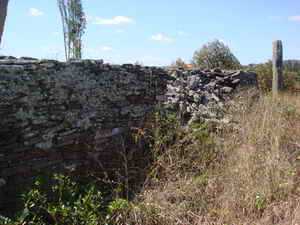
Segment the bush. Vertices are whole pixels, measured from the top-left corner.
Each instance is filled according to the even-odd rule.
[[[257,73],[258,77],[258,84],[260,89],[265,92],[268,92],[272,90],[272,84],[273,74],[272,67],[272,63],[270,60],[269,62],[262,64],[256,65],[253,70]],[[284,79],[285,90],[295,91],[298,87],[300,80],[300,72],[290,71],[286,68],[283,73]]]
[[[0,224],[3,225],[13,225],[13,221],[10,219],[0,215]]]
[[[226,69],[237,69],[241,67],[240,63],[238,60],[231,51],[228,46],[227,46],[223,43],[220,41],[216,40],[214,41],[206,44],[199,50],[194,53],[193,59],[193,63],[198,66],[202,68],[206,68],[211,69],[215,68]]]
[[[139,199],[132,205],[131,209],[126,211],[126,216],[120,212],[120,217],[127,220],[117,224],[167,225],[176,224],[193,224],[193,220],[198,219],[193,216],[193,213],[198,214],[207,212],[209,203],[209,199],[205,193],[208,182],[208,171],[210,167],[217,158],[216,145],[208,127],[205,123],[194,123],[191,128],[184,130],[176,125],[173,114],[167,114],[164,116],[161,115],[156,118],[159,122],[155,130],[155,140],[159,141],[153,146],[157,148],[154,160],[153,165],[143,191]]]
[[[258,85],[260,89],[261,90],[265,92],[271,91],[272,87],[272,79],[273,74],[272,69],[272,62],[268,61],[270,62],[268,62],[264,64],[260,64],[254,67],[254,71],[256,72],[258,81]]]
[[[44,191],[42,185],[43,185],[40,179],[36,181],[33,188],[27,193],[23,195],[24,203],[24,209],[16,219],[16,224],[41,225],[55,224],[64,225],[102,225],[105,217],[104,216],[102,202],[102,195],[96,188],[94,185],[90,184],[83,187],[74,182],[68,177],[61,175],[55,175],[53,179],[54,184],[50,192]]]

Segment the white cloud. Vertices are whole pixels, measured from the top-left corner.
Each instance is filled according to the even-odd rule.
[[[93,16],[87,15],[85,15],[85,18],[87,22],[90,22],[94,19]]]
[[[131,24],[135,22],[134,19],[130,18],[131,17],[121,16],[115,16],[115,17],[108,19],[106,19],[98,17],[95,18],[95,22],[94,23],[98,25],[120,25]]]
[[[154,41],[163,42],[171,42],[175,41],[173,39],[169,37],[164,34],[160,33],[157,33],[159,34],[152,35],[150,39]]]
[[[29,15],[34,17],[43,16],[44,14],[42,11],[36,8],[30,8],[29,11]]]
[[[292,16],[288,17],[288,20],[291,21],[296,22],[300,22],[300,15],[294,15],[296,16]]]

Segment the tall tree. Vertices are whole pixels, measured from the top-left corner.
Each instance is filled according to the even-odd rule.
[[[61,16],[64,38],[65,54],[66,60],[73,59],[81,59],[82,55],[82,37],[84,33],[86,26],[86,21],[85,16],[82,5],[81,0],[58,0],[58,4]]]
[[[7,13],[8,1],[10,0],[0,0],[0,45],[1,43],[2,37],[4,29],[5,22]]]
[[[218,40],[213,41],[206,44],[199,50],[194,53],[193,59],[193,63],[198,66],[201,67],[212,69],[212,68],[229,69],[236,69],[241,67],[239,66],[241,66],[239,61],[234,55],[231,51],[228,46],[227,46],[222,42]]]

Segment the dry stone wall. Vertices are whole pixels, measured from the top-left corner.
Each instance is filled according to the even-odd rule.
[[[206,121],[211,121],[222,122],[224,119],[224,107],[227,101],[233,98],[231,97],[240,90],[249,87],[257,87],[257,75],[251,72],[235,71],[223,71],[219,69],[205,70],[197,70],[187,71],[179,69],[175,69],[177,70],[169,71],[169,73],[173,79],[168,82],[168,89],[166,95],[165,105],[172,110],[178,112],[178,113],[183,125],[192,123],[199,120]]]
[[[0,63],[0,211],[10,207],[13,202],[13,197],[26,183],[30,183],[33,176],[40,171],[56,171],[66,168],[74,169],[88,166],[95,162],[107,170],[118,167],[118,155],[115,151],[120,151],[122,146],[115,137],[126,136],[131,127],[141,127],[144,119],[165,92],[166,88],[166,81],[169,77],[165,71],[159,68],[143,67],[135,65],[113,65],[105,64],[101,61],[85,60],[66,63],[47,60],[37,60],[30,58],[17,59],[13,58],[1,58]]]
[[[31,58],[0,57],[0,212],[14,207],[16,193],[22,191],[26,185],[31,183],[36,174],[47,171],[51,173],[64,170],[75,170],[80,171],[91,167],[107,171],[113,171],[120,167],[122,152],[135,147],[127,138],[133,129],[143,127],[146,117],[158,103],[178,113],[184,124],[200,119],[222,119],[222,111],[224,104],[240,86],[256,86],[256,74],[238,71],[204,70],[183,71],[179,69],[170,71],[165,69],[127,64],[123,65],[113,65],[105,64],[100,60],[84,60],[65,63],[52,60],[38,60]],[[143,163],[143,148],[139,148],[131,158],[132,168],[139,168],[138,162]],[[136,177],[140,174],[136,171]]]

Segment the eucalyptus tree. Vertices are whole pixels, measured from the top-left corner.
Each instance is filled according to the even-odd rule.
[[[1,43],[2,37],[4,29],[5,22],[7,14],[7,9],[9,0],[0,0],[0,45]]]
[[[86,26],[86,20],[85,15],[83,9],[81,0],[58,0],[58,5],[61,17],[64,39],[65,56],[67,61],[71,59],[82,59],[82,38],[84,34]]]

